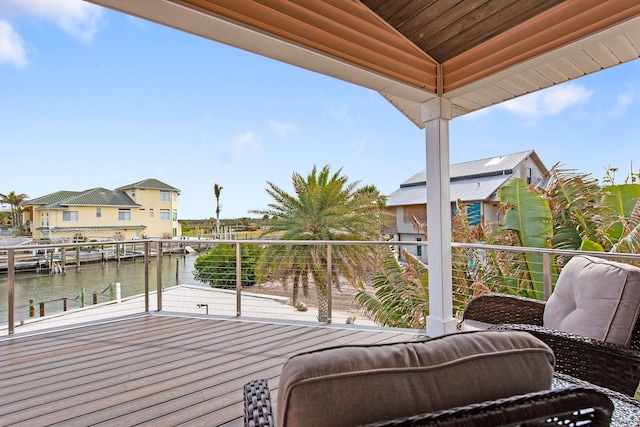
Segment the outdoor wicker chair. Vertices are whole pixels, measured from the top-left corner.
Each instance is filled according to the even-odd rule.
[[[369,427],[402,426],[422,426],[455,427],[460,425],[495,426],[510,426],[526,424],[528,426],[570,425],[610,426],[613,404],[605,394],[593,389],[579,386],[571,386],[564,388],[537,392],[484,402],[392,420],[388,420],[365,425]],[[270,399],[270,394],[266,380],[255,380],[245,385],[245,427],[275,426]]]
[[[458,425],[462,420],[469,425],[514,425],[526,422],[530,425],[543,425],[549,420],[573,422],[588,420],[594,425],[609,425],[613,408],[611,400],[598,390],[580,387],[550,390],[554,368],[554,356],[548,346],[528,333],[505,331],[458,332],[426,341],[361,346],[352,345],[320,349],[292,356],[283,366],[277,389],[277,411],[273,406],[267,380],[256,380],[245,385],[245,426],[303,426],[408,425]],[[580,409],[594,408],[588,413]]]
[[[633,397],[640,381],[640,268],[589,256],[575,256],[565,266],[560,275],[555,289],[548,302],[507,295],[491,294],[476,297],[469,302],[463,316],[463,329],[489,328],[493,329],[526,331],[543,341],[555,352],[557,371]]]

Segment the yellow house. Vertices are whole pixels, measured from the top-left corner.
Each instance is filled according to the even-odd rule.
[[[84,191],[60,191],[30,200],[25,205],[26,219],[31,220],[31,228],[34,239],[48,238],[54,241],[95,240],[128,240],[144,238],[169,238],[181,236],[181,227],[178,221],[178,197],[181,191],[156,179],[146,179],[141,181],[112,190],[99,187]]]

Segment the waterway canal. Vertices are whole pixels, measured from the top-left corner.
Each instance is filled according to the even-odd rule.
[[[37,273],[33,271],[15,273],[15,292],[16,320],[22,319],[28,316],[29,299],[33,299],[37,303],[68,298],[68,309],[77,308],[79,304],[78,297],[82,288],[86,289],[85,303],[91,305],[94,291],[98,293],[98,301],[103,302],[109,299],[108,287],[110,282],[120,282],[122,297],[144,293],[144,263],[141,257],[134,261],[130,259],[121,261],[119,265],[114,261],[81,264],[80,271],[76,271],[75,265],[67,265],[66,274],[55,274],[51,275],[47,272]],[[162,266],[162,284],[164,288],[182,284],[205,285],[193,279],[193,266],[198,254],[175,255],[164,255]],[[6,324],[8,304],[8,280],[6,271],[0,274],[0,324]],[[149,269],[149,286],[152,291],[156,289],[157,266],[155,258],[151,258]],[[62,311],[62,301],[56,301],[45,304],[46,314]]]

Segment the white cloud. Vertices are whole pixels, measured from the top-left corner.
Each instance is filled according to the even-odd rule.
[[[2,0],[0,11],[3,15],[24,18],[34,17],[52,22],[72,37],[84,43],[90,43],[98,30],[104,13],[104,9],[100,7],[81,0]]]
[[[0,20],[0,63],[5,62],[12,64],[19,68],[25,67],[27,63],[25,50],[23,41],[19,35],[8,22]]]
[[[283,122],[280,122],[275,120],[271,120],[269,123],[269,127],[277,134],[281,136],[286,136],[291,133],[295,130],[295,128],[292,124]]]
[[[635,90],[632,86],[628,86],[626,91],[619,93],[616,99],[616,102],[611,111],[611,115],[620,115],[630,108],[631,106],[638,97],[638,95]]]
[[[360,153],[364,153],[366,151],[367,141],[364,139],[360,139],[352,142],[352,145],[356,151],[356,152]]]
[[[329,116],[339,121],[349,123],[353,121],[350,114],[348,105],[341,105],[330,108],[328,112]]]
[[[247,131],[243,133],[238,135],[231,143],[231,156],[234,161],[240,160],[244,154],[248,149],[258,149],[260,144],[258,138],[257,134],[253,131]]]
[[[535,118],[543,116],[556,115],[571,107],[588,101],[594,92],[578,84],[564,84],[526,95],[520,97],[500,104],[502,108],[520,115]]]

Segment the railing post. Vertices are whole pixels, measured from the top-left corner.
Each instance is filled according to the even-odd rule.
[[[542,257],[543,261],[543,283],[544,301],[548,300],[552,292],[551,257],[551,253],[544,252]]]
[[[327,296],[328,318],[328,323],[332,323],[332,263],[332,244],[328,243],[327,246]]]
[[[31,318],[35,317],[35,308],[34,303],[35,305],[35,299],[31,298],[29,300],[29,317]]]
[[[149,255],[150,245],[148,241],[144,243],[144,288],[145,312],[149,312],[149,262],[150,258]]]
[[[163,259],[162,252],[162,242],[160,241],[158,242],[157,261],[157,311],[162,311],[162,257]]]
[[[235,243],[236,255],[236,299],[237,317],[241,317],[241,300],[242,282],[241,284],[242,276],[242,267],[241,252],[241,248],[240,243]]]
[[[39,306],[40,317],[44,317],[45,315],[45,302],[41,302],[40,301]]]
[[[7,260],[8,264],[7,269],[8,267],[8,334],[14,334],[15,330],[15,285],[14,281],[15,275],[15,268],[14,264],[15,256],[14,249],[8,249],[8,256]]]

